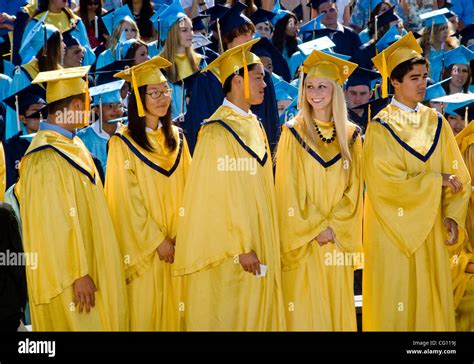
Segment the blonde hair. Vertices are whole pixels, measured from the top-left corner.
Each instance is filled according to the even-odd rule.
[[[134,39],[140,40],[140,33],[137,24],[133,19],[128,16],[126,16],[115,28],[110,38],[109,37],[108,47],[111,51],[115,59],[116,55],[116,47],[119,42],[123,28],[123,23],[128,23],[133,27],[136,32],[136,37],[135,35]]]
[[[437,39],[445,24],[435,24],[433,27],[433,36],[432,33],[432,28],[431,26],[423,28],[421,32],[422,36],[419,42],[420,46],[423,50],[425,57],[428,57],[430,53],[432,42],[432,38]],[[459,41],[455,37],[451,37],[448,35],[447,40],[446,38],[445,44],[448,49],[453,49],[459,47]],[[448,34],[453,34],[455,30],[452,23],[448,21],[446,24],[448,30]]]
[[[178,67],[175,61],[175,56],[177,52],[179,45],[179,35],[181,26],[181,22],[186,19],[192,24],[190,18],[186,16],[181,19],[173,24],[168,31],[167,38],[165,42],[160,56],[168,60],[173,64],[165,70],[170,82],[174,83],[178,81],[179,77],[178,72]],[[198,64],[199,57],[192,47],[185,47],[185,53],[186,57],[190,63],[191,67],[194,72],[199,72],[199,62]]]
[[[335,125],[337,138],[339,143],[340,150],[343,160],[351,161],[351,155],[349,147],[347,132],[349,124],[350,125],[356,126],[348,119],[346,102],[342,88],[334,81],[329,79],[325,79],[333,86],[332,97],[332,114]],[[305,76],[303,83],[302,106],[297,116],[303,121],[303,128],[307,137],[312,144],[316,146],[317,133],[313,122],[314,118],[313,110],[307,99],[305,90],[307,78]]]

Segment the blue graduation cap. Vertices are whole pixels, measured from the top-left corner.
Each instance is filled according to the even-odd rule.
[[[134,60],[117,60],[99,69],[96,69],[94,73],[92,74],[96,76],[96,85],[99,85],[112,82],[118,79],[114,77],[114,73],[115,74],[133,66]]]
[[[298,95],[298,88],[294,86],[283,80],[275,85],[274,84],[276,99],[277,101],[284,100],[292,100],[297,99]]]
[[[469,122],[470,121],[474,120],[474,101],[469,101],[460,105],[458,104],[459,107],[456,109],[454,109],[454,112],[462,117]]]
[[[215,4],[214,6],[200,13],[203,15],[207,15],[210,16],[210,21],[211,23],[215,21],[219,18],[219,19],[230,9],[227,7],[219,4]]]
[[[333,0],[311,0],[307,5],[314,9],[318,10],[320,5],[326,2],[334,3],[337,1]]]
[[[175,0],[168,6],[164,6],[150,18],[156,29],[158,30],[161,41],[165,41],[167,37],[169,30],[173,24],[187,16],[179,0]]]
[[[19,115],[27,116],[25,114],[28,107],[35,104],[45,105],[46,107],[47,104],[45,100],[45,91],[39,85],[31,84],[26,87],[7,97],[2,101],[14,110],[16,109],[18,98],[18,105]]]
[[[297,46],[301,53],[306,57],[315,49],[322,51],[329,48],[334,47],[335,47],[335,44],[329,37],[325,36],[324,37],[318,38],[311,41],[300,44]]]
[[[82,45],[80,43],[80,41],[71,33],[76,29],[73,27],[62,33],[63,41],[66,47],[66,48],[78,45]]]
[[[432,85],[426,88],[426,91],[424,101],[429,101],[436,98],[441,97],[446,95],[446,92],[442,86],[442,84],[452,79],[452,77],[450,77],[446,79]]]
[[[358,67],[350,76],[346,82],[346,89],[349,87],[362,85],[366,86],[370,89],[372,89],[372,82],[377,79],[381,78],[380,73],[362,67]]]
[[[122,102],[120,91],[123,86],[125,82],[124,80],[120,80],[112,82],[93,87],[89,89],[90,96],[93,97],[93,102],[96,106],[100,104],[111,103],[115,103]]]
[[[466,45],[469,40],[474,39],[474,24],[469,24],[463,29],[454,34],[456,36],[460,36],[461,38],[461,43],[464,45]]]
[[[125,5],[117,9],[110,11],[101,17],[102,21],[106,28],[109,35],[111,35],[118,24],[127,17],[134,19],[133,15],[128,5]]]
[[[203,19],[209,18],[211,16],[207,15],[198,15],[192,19],[193,32],[194,31],[206,30],[206,27],[203,21]]]
[[[445,24],[447,23],[447,19],[445,15],[445,14],[449,13],[449,9],[445,8],[441,8],[436,10],[424,13],[419,15],[420,19],[424,20],[423,21],[423,27],[431,27],[434,25],[438,25]]]
[[[126,55],[129,50],[132,46],[138,42],[137,40],[132,38],[132,39],[127,40],[124,42],[119,42],[116,47],[116,48],[119,52],[118,51],[120,59],[126,59]]]
[[[326,28],[325,26],[321,24],[322,21],[325,15],[325,13],[323,13],[316,18],[309,21],[301,26],[299,30],[302,33],[308,32],[312,32],[314,30]]]
[[[26,0],[5,0],[0,2],[0,13],[5,13],[9,15],[15,15],[19,11],[21,7],[27,4],[29,2]]]
[[[255,25],[266,22],[271,22],[272,20],[277,14],[270,11],[269,11],[259,8],[250,16],[250,19],[253,23]]]
[[[468,48],[464,46],[459,46],[459,47],[444,53],[444,67],[447,68],[454,64],[462,64],[469,65],[470,61],[474,59],[474,52]]]
[[[443,114],[446,115],[462,116],[464,116],[457,113],[456,110],[459,109],[460,105],[462,105],[462,103],[445,103],[445,105],[443,109]]]
[[[398,26],[394,24],[389,29],[381,38],[377,41],[376,46],[378,52],[382,52],[383,50],[387,48],[393,43],[397,41],[407,34],[405,28],[401,36],[398,29]]]
[[[45,43],[55,32],[60,32],[57,28],[52,25],[43,23],[50,11],[47,11],[43,16],[33,27],[29,33],[28,33],[23,41],[19,51],[23,64],[27,63],[44,47]]]
[[[278,8],[278,10],[274,9],[276,8],[276,4],[275,7],[273,10],[274,14],[275,12],[276,14],[271,21],[274,26],[278,21],[287,15],[292,14],[290,11],[286,10],[281,10],[281,8]]]

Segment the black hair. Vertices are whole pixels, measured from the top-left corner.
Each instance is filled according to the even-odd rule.
[[[52,115],[56,113],[58,111],[63,111],[63,110],[68,108],[72,102],[72,101],[76,99],[80,99],[83,102],[85,102],[85,94],[83,93],[84,94],[73,95],[63,99],[52,102],[48,104],[48,114]]]
[[[427,60],[422,56],[418,56],[420,57],[413,58],[403,62],[396,66],[392,71],[390,75],[390,79],[392,80],[396,80],[400,82],[403,82],[403,77],[404,79],[405,75],[412,71],[415,65],[426,65],[429,73],[429,64]]]
[[[273,45],[277,48],[282,55],[286,45],[288,57],[298,51],[298,44],[297,37],[289,37],[286,33],[286,29],[290,19],[294,19],[296,25],[298,21],[296,15],[292,13],[286,15],[282,18],[276,22],[275,27],[273,34],[272,41]]]
[[[240,68],[238,72],[237,73],[235,72],[230,75],[225,81],[223,87],[223,91],[224,95],[226,95],[231,91],[232,81],[235,75],[239,74],[238,75],[243,77],[244,73],[244,68]],[[252,64],[248,66],[248,71],[250,71],[254,69],[256,65],[257,64]]]
[[[131,93],[128,106],[128,127],[131,137],[139,146],[148,151],[153,152],[154,150],[150,142],[146,133],[146,124],[145,117],[139,117],[138,112],[137,101],[135,93]],[[165,142],[166,146],[170,151],[174,151],[177,147],[177,141],[174,135],[172,127],[171,110],[171,106],[170,106],[165,116],[161,117],[160,119],[165,137]],[[145,109],[146,109],[146,93],[147,85],[138,88],[140,98]]]
[[[36,56],[38,60],[38,67],[40,72],[58,70],[61,60],[62,55],[61,50],[62,37],[59,31],[55,31],[46,42],[46,53],[44,47],[38,52]]]

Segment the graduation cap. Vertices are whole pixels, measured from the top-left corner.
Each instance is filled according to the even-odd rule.
[[[309,77],[319,77],[331,79],[341,86],[358,66],[356,63],[350,62],[334,55],[336,53],[327,53],[316,50],[314,50],[303,63],[302,70]]]
[[[448,20],[447,19],[445,15],[445,14],[449,13],[449,9],[447,8],[443,8],[424,13],[419,15],[420,19],[424,20],[423,21],[423,27],[431,27],[435,25],[439,25],[446,24]]]
[[[259,8],[250,16],[250,20],[252,21],[254,25],[256,25],[260,23],[269,22],[271,23],[272,19],[277,15],[276,13]]]
[[[119,80],[89,88],[90,95],[93,99],[94,105],[109,103],[115,103],[122,102],[120,91],[123,86],[125,82],[124,80]]]
[[[138,43],[138,40],[133,38],[123,42],[119,42],[116,47],[116,48],[118,51],[119,60],[120,59],[126,59],[126,56],[128,52],[133,45]]]
[[[26,36],[20,48],[19,52],[22,59],[22,64],[28,63],[32,58],[36,56],[39,51],[44,48],[47,41],[55,32],[60,32],[57,28],[52,25],[44,23],[50,11],[47,11],[37,22]]]
[[[381,77],[380,73],[362,67],[358,67],[351,75],[348,79],[346,83],[346,89],[349,87],[362,85],[367,86],[371,90],[372,81],[377,79]]]
[[[211,16],[207,15],[198,15],[192,19],[192,23],[193,31],[197,31],[206,30],[206,27],[203,21],[203,19],[209,18]]]
[[[394,21],[398,21],[401,19],[394,13],[395,7],[396,6],[392,6],[391,8],[379,15],[375,16],[374,20],[375,32],[375,39],[377,40],[378,33],[377,29],[385,25],[387,25]]]
[[[341,33],[339,30],[326,28],[320,28],[322,29],[301,30],[300,28],[300,34],[302,34],[304,41],[306,41],[323,37],[328,37],[332,39],[336,33]]]
[[[474,101],[474,94],[468,93],[463,93],[459,93],[453,94],[440,97],[430,100],[436,102],[451,103],[455,103],[459,104],[464,103],[470,101]]]
[[[433,99],[441,97],[446,95],[446,92],[442,86],[442,84],[452,79],[452,77],[450,77],[446,79],[432,85],[426,88],[425,96],[424,101],[429,101]]]
[[[466,47],[462,45],[458,47],[447,52],[443,54],[444,60],[444,67],[447,68],[452,65],[456,64],[460,64],[469,65],[470,61],[474,59],[474,52]]]
[[[113,76],[117,73],[133,66],[134,60],[132,59],[123,59],[121,60],[117,60],[95,71],[94,74],[96,77],[96,85],[99,85],[112,82],[118,80]]]
[[[249,98],[249,85],[248,66],[254,64],[261,64],[260,58],[254,54],[250,52],[250,48],[261,39],[255,39],[230,49],[226,51],[201,71],[202,72],[217,69],[218,71],[218,78],[223,86],[228,77],[238,70],[242,68],[244,69],[244,92],[245,98]]]
[[[325,15],[325,13],[321,13],[318,17],[311,20],[301,26],[299,30],[300,33],[311,32],[314,30],[321,29],[325,29],[327,28],[323,25],[321,23]]]
[[[200,13],[203,15],[210,16],[210,21],[211,23],[222,17],[229,9],[228,7],[221,5],[216,3],[214,6]]]
[[[250,24],[252,23],[250,19],[242,13],[247,7],[246,5],[238,1],[234,6],[227,11],[221,18],[219,18],[218,22],[220,26],[220,33],[225,34],[240,26],[244,24]]]
[[[21,7],[27,4],[29,2],[26,0],[6,0],[1,2],[0,3],[0,13],[5,13],[9,15],[15,15],[19,11]]]
[[[193,35],[192,44],[192,48],[195,49],[199,48],[204,47],[212,43],[208,38],[201,34],[195,34]]]
[[[466,26],[466,27],[459,31],[454,34],[456,36],[461,37],[461,41],[463,45],[467,45],[467,42],[469,42],[469,40],[474,39],[474,24],[470,24]]]
[[[276,12],[276,14],[271,21],[274,27],[276,23],[287,15],[289,15],[293,14],[293,13],[287,10],[282,10],[280,7]],[[275,8],[274,7],[273,12],[275,12]],[[276,5],[275,6],[276,8]]]
[[[66,47],[66,48],[78,45],[81,45],[79,41],[72,33],[75,29],[76,28],[71,28],[66,31],[62,33],[63,41]]]
[[[312,0],[306,5],[314,9],[318,10],[320,5],[326,2],[335,3],[337,2],[334,0]]]
[[[314,49],[320,50],[320,51],[334,47],[335,47],[335,44],[329,37],[326,36],[312,40],[308,42],[302,43],[297,46],[300,52],[305,56],[309,56]]]
[[[352,109],[357,110],[363,110],[366,114],[367,112],[368,120],[369,122],[372,118],[372,116],[375,116],[390,103],[393,95],[389,95],[385,98],[378,98],[371,100],[367,103],[357,106]]]
[[[298,94],[298,88],[294,86],[283,80],[275,85],[274,84],[276,99],[277,101],[286,100],[293,100],[297,98]]]
[[[128,5],[125,5],[117,9],[110,11],[101,17],[104,24],[109,35],[111,35],[118,24],[127,17],[134,19],[133,15]]]
[[[390,27],[390,29],[377,41],[376,45],[377,51],[380,52],[387,48],[389,45],[395,42],[400,39],[405,35],[407,34],[406,30],[404,29],[403,28],[403,33],[401,36],[398,29],[398,26],[395,24]]]
[[[161,41],[165,41],[168,35],[168,32],[172,25],[179,21],[187,16],[179,0],[175,0],[168,6],[164,6],[150,18],[155,27],[159,33],[160,39]]]
[[[474,101],[468,101],[468,102],[461,104],[458,108],[454,109],[454,112],[465,119],[466,123],[470,121],[474,120]]]
[[[266,38],[261,38],[251,49],[252,53],[253,53],[259,57],[266,57],[271,59],[273,67],[273,72],[274,72],[286,78],[286,79],[290,79],[289,70],[287,62],[280,52],[276,48],[271,41]]]
[[[419,45],[411,32],[410,32],[371,59],[372,61],[382,76],[382,97],[388,96],[388,79],[395,67],[404,62],[414,58],[420,57],[423,51]]]
[[[142,86],[153,84],[159,84],[168,81],[161,71],[162,68],[170,67],[173,64],[160,56],[156,56],[149,60],[120,72],[114,75],[116,77],[121,78],[132,84],[132,89],[135,95],[137,103],[138,114],[141,118],[145,116],[144,108],[140,98],[138,88]]]

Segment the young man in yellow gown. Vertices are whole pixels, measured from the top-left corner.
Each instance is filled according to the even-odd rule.
[[[174,274],[186,278],[185,292],[182,297],[185,330],[192,331],[200,330],[249,331],[284,330],[285,326],[281,289],[279,241],[271,156],[264,130],[255,116],[249,111],[251,105],[262,103],[264,95],[264,69],[258,57],[248,51],[257,40],[253,40],[228,50],[206,68],[216,72],[223,86],[225,97],[223,104],[203,125],[198,136],[198,141],[185,190],[182,216],[179,220],[174,268]]]
[[[82,78],[87,75],[88,66],[62,70],[39,73],[32,83],[46,83],[46,91],[49,113],[47,121],[40,124],[40,128],[20,164],[20,177],[15,190],[21,209],[24,251],[37,256],[37,266],[26,265],[28,293],[31,310],[33,331],[95,331],[128,330],[128,308],[122,259],[101,182],[92,158],[82,141],[72,131],[87,124],[89,99],[87,84]]]
[[[428,73],[426,60],[421,56],[421,50],[411,32],[372,59],[384,78],[382,86],[382,96],[386,96],[388,76],[394,89],[394,96],[390,104],[377,114],[369,124],[364,143],[364,175],[366,186],[364,213],[364,242],[365,260],[363,280],[363,329],[367,331],[446,331],[455,330],[454,311],[448,245],[463,244],[466,238],[465,223],[468,202],[471,191],[469,174],[458,148],[453,134],[446,120],[434,110],[420,104],[424,97]]]
[[[301,80],[300,113],[283,127],[276,158],[276,191],[282,251],[282,270],[283,294],[288,330],[297,331],[357,331],[354,297],[354,268],[362,263],[362,144],[360,136],[360,128],[348,120],[344,96],[341,86],[357,65],[329,54],[314,50],[302,65],[306,77]]]

